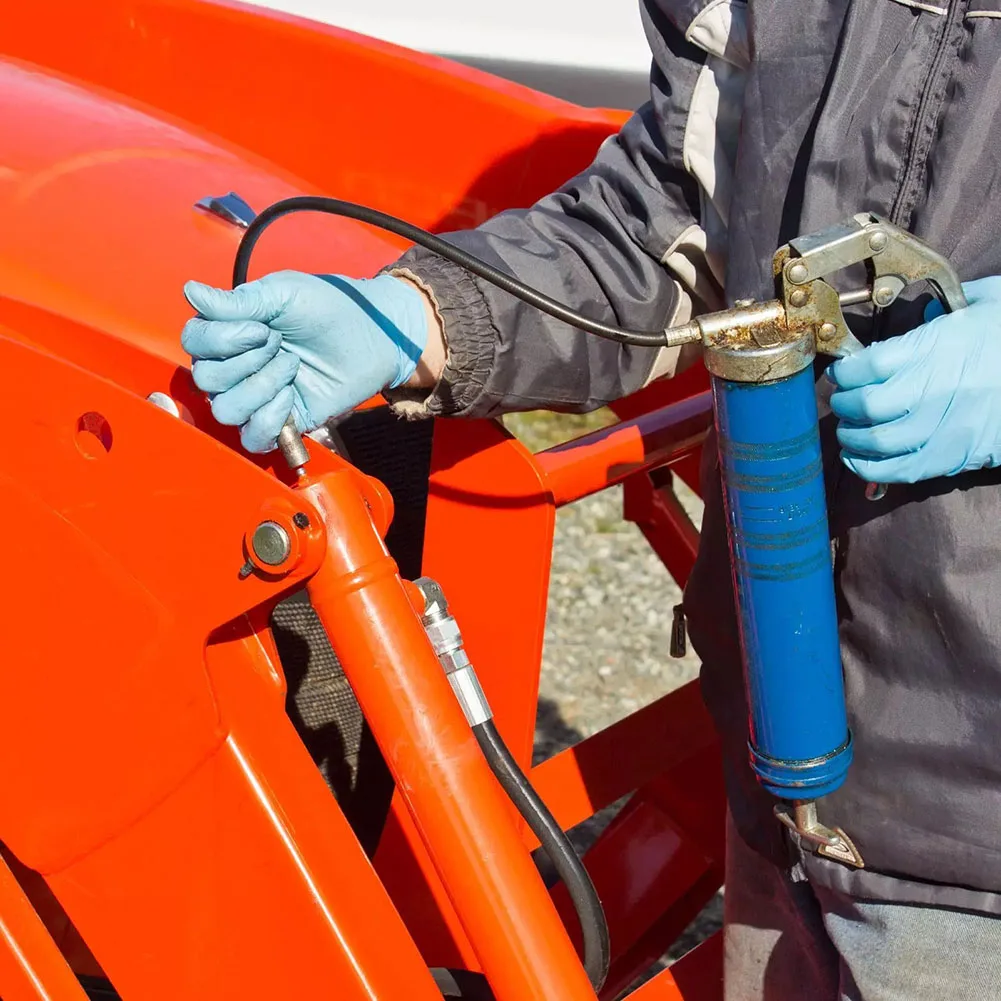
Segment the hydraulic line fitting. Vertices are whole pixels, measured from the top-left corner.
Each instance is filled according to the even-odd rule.
[[[425,607],[421,619],[432,645],[467,720],[472,727],[492,719],[493,714],[464,647],[460,629],[456,620],[450,613],[441,587],[432,578],[422,577],[414,582],[425,598]]]

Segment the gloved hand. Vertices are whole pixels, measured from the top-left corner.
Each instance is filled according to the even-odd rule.
[[[228,291],[189,281],[183,292],[199,316],[188,321],[182,331],[182,346],[193,358],[192,374],[197,387],[211,396],[212,413],[221,423],[240,426],[242,444],[250,452],[266,452],[273,448],[286,418],[293,412],[300,432],[313,430],[331,417],[345,413],[387,388],[396,388],[411,378],[427,342],[428,327],[424,295],[412,285],[387,274],[364,280],[282,271]]]
[[[840,420],[837,432],[845,464],[865,481],[880,483],[909,483],[1001,464],[1001,277],[991,277],[963,285],[969,307],[947,315],[936,301],[926,310],[925,323],[907,334],[872,344],[858,354],[836,361],[827,371],[836,387],[829,404]]]

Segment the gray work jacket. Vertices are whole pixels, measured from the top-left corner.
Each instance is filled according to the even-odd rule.
[[[779,245],[864,211],[874,211],[915,232],[950,258],[964,281],[1001,272],[1001,0],[644,0],[644,19],[654,58],[650,101],[601,149],[591,167],[531,208],[506,213],[449,239],[594,317],[632,328],[655,329],[746,297],[772,297],[771,258]],[[824,818],[845,828],[866,860],[862,871],[810,856],[810,878],[865,898],[945,904],[1001,914],[1001,470],[896,488],[879,505],[864,500],[862,484],[839,464],[830,413],[821,407],[845,676],[857,757],[845,786],[822,804]],[[562,326],[433,255],[416,249],[399,261],[432,289],[445,324],[449,359],[440,385],[416,407],[422,413],[486,416],[536,407],[586,411],[673,372],[678,353],[618,346]],[[702,545],[685,600],[691,637],[702,660],[703,693],[724,739],[732,810],[743,837],[767,858],[788,858],[788,846],[748,768],[746,718],[715,450],[712,440],[706,448]],[[879,317],[860,307],[851,324],[864,343],[914,327],[927,297],[915,291]]]

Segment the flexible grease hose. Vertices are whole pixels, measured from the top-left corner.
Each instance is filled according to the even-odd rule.
[[[323,196],[295,196],[273,203],[257,215],[249,225],[240,242],[234,263],[232,284],[234,288],[246,282],[253,249],[266,228],[282,216],[305,211],[320,212],[359,221],[403,237],[462,267],[537,309],[580,330],[621,344],[646,347],[672,346],[699,338],[699,329],[691,323],[674,331],[634,331],[593,320],[427,231],[394,216],[359,204]],[[296,425],[294,417],[290,415],[279,438],[279,447],[290,469],[299,469],[309,458]]]
[[[255,245],[265,229],[278,218],[296,212],[315,211],[360,221],[402,237],[462,267],[524,302],[557,319],[588,333],[623,344],[661,348],[670,342],[665,330],[649,332],[630,330],[592,320],[585,316],[427,231],[389,214],[351,202],[320,196],[297,196],[281,200],[264,209],[249,225],[240,243],[234,264],[233,287],[246,283],[250,258]]]

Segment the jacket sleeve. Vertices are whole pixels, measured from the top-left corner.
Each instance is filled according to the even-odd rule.
[[[668,9],[679,0],[643,0],[644,23],[653,54],[650,101],[604,143],[590,167],[529,209],[505,211],[474,230],[447,234],[444,238],[593,318],[630,328],[655,330],[688,320],[693,312],[720,308],[720,270],[707,254],[706,192],[692,169],[692,104],[697,87],[703,87],[708,50],[690,41]],[[484,417],[537,408],[583,412],[630,394],[655,378],[669,376],[692,355],[679,359],[679,350],[624,346],[586,334],[548,317],[431,252],[414,247],[389,270],[416,280],[431,295],[443,324],[447,349],[445,371],[430,395],[389,394],[400,412],[413,416],[440,414]],[[716,115],[709,114],[710,129],[716,127]]]

